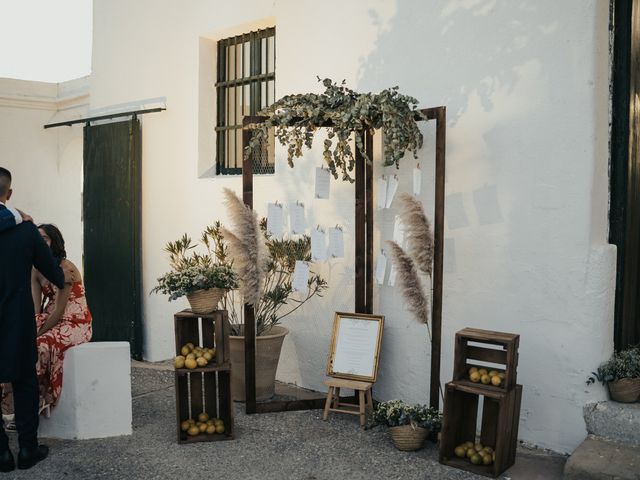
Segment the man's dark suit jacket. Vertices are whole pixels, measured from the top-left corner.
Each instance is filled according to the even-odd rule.
[[[37,360],[35,315],[31,291],[31,276],[32,266],[38,269],[47,279],[60,288],[64,287],[64,273],[32,222],[23,222],[18,225],[0,232],[0,383],[8,383],[20,378],[22,374],[35,366]]]
[[[0,202],[0,232],[12,227],[16,225],[16,220],[12,212],[8,209],[2,204]]]

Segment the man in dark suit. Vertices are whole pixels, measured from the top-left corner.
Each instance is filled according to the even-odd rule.
[[[31,295],[31,272],[33,265],[50,281],[60,288],[64,287],[64,273],[32,222],[21,222],[16,225],[0,232],[0,383],[11,383],[13,391],[16,427],[18,431],[19,452],[18,457],[18,468],[28,469],[48,456],[48,447],[37,443],[39,390],[36,372],[37,353],[36,342],[36,328],[33,301]],[[15,467],[14,459],[8,444],[8,438],[0,420],[0,472],[12,471]],[[3,206],[11,195],[11,173],[0,166],[0,206]]]

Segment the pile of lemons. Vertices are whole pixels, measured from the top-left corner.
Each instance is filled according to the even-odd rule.
[[[181,347],[180,353],[182,354],[175,357],[174,364],[175,368],[181,368],[194,369],[200,367],[204,367],[215,358],[216,348],[205,348],[198,346],[196,346],[192,343],[188,343]]]
[[[216,418],[211,419],[207,413],[203,412],[198,415],[197,420],[189,419],[182,421],[180,426],[182,431],[187,433],[190,436],[196,436],[200,434],[221,434],[225,432],[225,428],[223,420]]]
[[[481,383],[486,385],[490,384],[494,386],[500,386],[504,380],[505,376],[504,372],[499,371],[495,370],[488,370],[484,368],[471,367],[469,370],[469,380],[475,383]]]
[[[468,441],[456,447],[454,451],[455,455],[460,458],[468,458],[471,463],[475,465],[492,465],[495,461],[495,452],[492,447],[484,446],[479,443],[474,444],[473,442]]]

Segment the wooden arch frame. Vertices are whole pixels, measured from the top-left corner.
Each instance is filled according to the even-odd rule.
[[[443,254],[444,232],[446,115],[446,106],[421,109],[427,120],[436,120],[435,177],[434,230],[434,263],[432,283],[433,291],[431,306],[432,336],[431,350],[430,406],[439,409],[442,304],[443,292]],[[355,241],[357,245],[365,245],[365,249],[357,249],[355,257],[355,313],[372,313],[374,268],[373,263],[373,225],[374,217],[373,194],[373,165],[365,161],[360,151],[355,148]],[[256,404],[256,393],[255,356],[256,350],[255,319],[253,306],[244,304],[246,414],[267,412],[321,408],[324,401],[270,402],[263,404]],[[251,157],[244,157],[242,171],[243,202],[253,209],[253,165]],[[243,119],[243,152],[248,147],[253,131],[247,126],[266,121],[267,117],[248,116]],[[368,157],[373,160],[373,132],[367,131],[360,133]],[[330,123],[322,127],[331,127]]]

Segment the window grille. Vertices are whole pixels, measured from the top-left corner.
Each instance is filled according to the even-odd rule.
[[[217,79],[217,120],[216,133],[217,139],[216,162],[218,174],[241,174],[243,154],[242,149],[242,118],[247,115],[255,115],[262,109],[272,104],[275,96],[275,27],[273,27],[220,40],[218,44]],[[273,173],[275,154],[273,134],[271,134],[267,145],[262,149],[262,153],[255,155],[253,167],[256,174]]]

